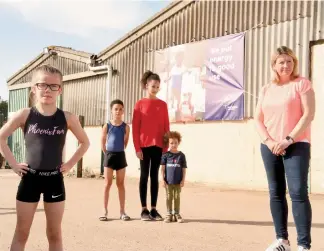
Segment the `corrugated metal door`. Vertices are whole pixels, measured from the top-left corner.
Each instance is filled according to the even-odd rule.
[[[322,147],[324,138],[324,98],[323,100],[324,92],[323,78],[324,60],[324,40],[319,41],[311,47],[311,78],[314,90],[315,91],[316,111],[315,117],[311,127],[312,137],[311,166],[311,170],[310,175],[311,177],[310,182],[311,192],[314,193],[324,194],[324,176],[323,165],[324,159]]]
[[[29,106],[29,96],[30,88],[23,88],[25,89],[20,89],[9,91],[9,113],[8,115],[10,116],[15,112],[23,108],[25,108]],[[25,144],[24,139],[23,132],[21,129],[17,129],[8,140],[9,146],[15,157],[18,162],[23,162],[25,158]]]

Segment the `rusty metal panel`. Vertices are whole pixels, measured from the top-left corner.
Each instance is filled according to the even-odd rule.
[[[68,111],[74,114],[79,115],[83,115],[85,118],[85,126],[98,126],[104,124],[106,119],[106,100],[107,96],[106,94],[107,74],[103,74],[101,75],[68,81],[63,83],[63,91],[62,95],[63,103],[63,110]]]
[[[269,66],[271,53],[278,45],[287,45],[295,50],[300,62],[300,70],[304,76],[308,77],[308,55],[309,41],[324,38],[324,1],[247,1],[243,0],[237,1],[193,1],[177,12],[171,15],[172,9],[165,13],[166,19],[140,37],[132,40],[124,47],[103,62],[118,70],[118,74],[114,76],[111,88],[111,98],[121,98],[126,104],[125,120],[131,122],[132,110],[135,102],[145,94],[140,87],[140,76],[147,69],[153,70],[154,52],[172,46],[222,36],[239,32],[246,32],[245,58],[245,117],[253,117],[256,100],[260,86],[270,81],[270,71]]]
[[[45,58],[44,56],[45,60],[40,62],[39,66],[45,64],[49,64],[57,68],[62,71],[63,75],[75,74],[76,73],[83,72],[88,70],[88,66],[84,63],[79,61],[69,59],[62,57],[56,56],[52,56],[50,57]],[[26,83],[31,81],[33,73],[34,73],[35,69],[33,69],[21,78],[17,80],[14,84]]]

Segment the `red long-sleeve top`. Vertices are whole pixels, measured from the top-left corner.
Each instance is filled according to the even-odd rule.
[[[163,137],[165,133],[169,132],[170,128],[169,121],[168,110],[166,102],[159,99],[153,99],[143,98],[136,103],[134,108],[132,124],[132,133],[134,146],[136,152],[140,152],[142,147],[158,146],[162,148],[165,153],[169,147],[163,145]]]

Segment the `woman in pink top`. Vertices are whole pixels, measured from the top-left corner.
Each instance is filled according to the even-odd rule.
[[[276,240],[265,251],[277,251],[275,250],[287,251],[291,250],[288,238],[287,224],[288,220],[288,208],[286,196],[286,177],[290,195],[292,202],[292,209],[298,236],[298,251],[310,250],[311,244],[311,226],[312,212],[308,194],[308,176],[310,156],[310,124],[314,117],[315,109],[315,104],[314,91],[309,80],[298,75],[298,61],[292,50],[284,46],[282,46],[277,49],[272,58],[271,63],[273,74],[272,82],[264,86],[261,90],[257,106],[255,119],[258,132],[262,138],[261,151],[262,157],[266,171],[268,182],[270,198],[270,206],[276,233]]]

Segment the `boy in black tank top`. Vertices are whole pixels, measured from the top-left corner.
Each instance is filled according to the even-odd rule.
[[[32,79],[32,93],[35,97],[37,103],[31,108],[25,108],[16,112],[13,116],[0,130],[0,151],[7,160],[13,171],[20,175],[21,179],[16,198],[17,223],[15,232],[10,251],[24,251],[34,216],[41,194],[43,194],[44,206],[47,219],[47,233],[50,250],[63,251],[61,228],[61,224],[64,212],[65,190],[63,178],[63,174],[67,172],[78,162],[88,149],[89,145],[89,140],[85,132],[81,126],[77,117],[70,113],[64,112],[56,107],[56,100],[62,91],[62,73],[57,69],[48,65],[44,65],[36,69]],[[22,129],[25,137],[26,151],[25,163],[17,163],[6,142],[8,137],[18,128]],[[70,129],[79,141],[79,147],[71,159],[64,163],[62,161],[63,150],[68,129]]]

